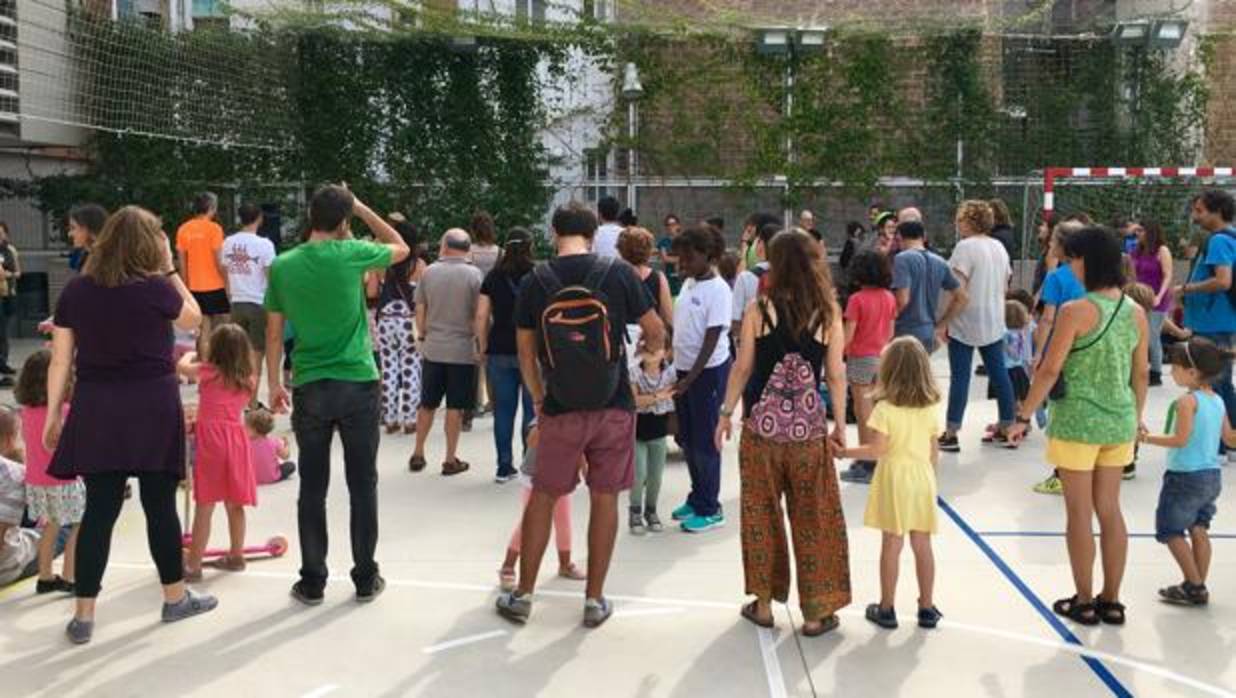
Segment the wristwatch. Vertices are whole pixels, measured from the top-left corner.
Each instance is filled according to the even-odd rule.
[[[720,411],[720,415],[725,418],[729,418],[732,417],[734,411],[733,408],[725,408],[723,407]]]

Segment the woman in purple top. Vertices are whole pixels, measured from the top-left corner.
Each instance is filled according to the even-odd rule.
[[[93,246],[82,275],[71,280],[61,294],[55,310],[44,444],[54,454],[48,472],[61,479],[83,478],[86,488],[86,506],[79,536],[75,616],[66,629],[70,640],[80,645],[91,640],[96,599],[108,557],[113,527],[123,504],[126,479],[138,478],[149,544],[163,587],[163,622],[172,622],[214,609],[215,598],[190,592],[183,583],[180,524],[174,495],[185,470],[185,425],[173,358],[172,325],[188,330],[200,325],[201,311],[175,270],[169,245],[157,216],[131,205],[110,216]],[[76,373],[69,413],[63,424],[70,372]]]
[[[1163,230],[1156,221],[1135,226],[1137,244],[1131,254],[1136,280],[1150,287],[1155,293],[1156,303],[1149,317],[1150,329],[1150,342],[1149,346],[1151,367],[1150,386],[1161,385],[1162,348],[1161,334],[1165,317],[1171,306],[1171,288],[1173,272],[1173,257],[1168,245],[1163,244]]]

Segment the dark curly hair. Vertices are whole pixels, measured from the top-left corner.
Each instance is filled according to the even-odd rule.
[[[25,407],[39,407],[46,406],[48,402],[47,383],[52,354],[49,349],[40,349],[27,358],[20,371],[14,391],[14,398],[17,403]]]
[[[869,250],[860,251],[851,262],[849,269],[849,278],[858,285],[882,288],[890,288],[892,279],[890,265],[887,257],[875,250]]]

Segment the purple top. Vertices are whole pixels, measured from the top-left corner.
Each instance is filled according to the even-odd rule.
[[[1130,255],[1133,264],[1136,280],[1150,287],[1157,295],[1161,288],[1164,280],[1163,270],[1157,253],[1141,255],[1136,249]],[[1154,307],[1154,311],[1165,312],[1170,308],[1171,300],[1170,294],[1164,294],[1162,301]]]
[[[174,366],[172,321],[178,316],[184,303],[176,289],[166,279],[155,277],[112,288],[100,286],[91,277],[79,276],[69,281],[58,300],[54,320],[55,326],[73,330],[76,345],[75,366],[76,379],[70,410],[49,471],[58,478],[101,473],[166,472],[183,475],[185,441],[184,418]]]

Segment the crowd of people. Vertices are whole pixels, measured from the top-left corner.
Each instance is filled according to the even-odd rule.
[[[258,231],[263,213],[250,203],[238,208],[239,231],[225,236],[214,194],[201,194],[171,243],[156,215],[132,205],[110,214],[91,204],[72,209],[68,228],[82,259],[50,319],[51,346],[27,359],[16,382],[20,414],[0,413],[0,583],[37,575],[36,593],[73,593],[77,603],[66,634],[75,643],[89,642],[113,529],[133,477],[138,480],[151,554],[163,585],[163,621],[174,622],[213,610],[218,599],[188,588],[207,568],[245,570],[245,509],[257,505],[259,485],[298,477],[299,578],[290,594],[306,606],[323,603],[328,578],[325,504],[334,434],[342,438],[356,601],[370,603],[386,588],[377,560],[377,459],[381,433],[415,435],[407,469],[422,473],[437,450],[443,477],[467,473],[459,441],[476,417],[492,413],[494,483],[521,482],[522,513],[504,550],[496,611],[517,624],[529,620],[543,555],[555,530],[559,576],[585,582],[584,624],[599,627],[614,611],[603,589],[617,538],[624,491],[631,536],[663,533],[661,490],[671,450],[685,460],[690,489],[667,516],[683,533],[704,534],[728,523],[720,497],[724,443],[738,432],[739,518],[748,621],[771,628],[772,602],[788,600],[792,546],[804,636],[832,631],[853,594],[839,480],[870,485],[863,524],[882,532],[879,599],[866,607],[866,618],[882,628],[898,627],[894,600],[901,552],[908,535],[919,588],[916,623],[933,629],[943,615],[934,603],[937,470],[941,452],[958,453],[977,349],[999,414],[981,439],[995,448],[1017,449],[1037,420],[1054,473],[1034,490],[1064,497],[1074,590],[1052,608],[1078,624],[1125,623],[1121,589],[1128,539],[1119,496],[1122,479],[1134,476],[1139,443],[1170,449],[1155,525],[1184,579],[1158,592],[1170,604],[1206,605],[1209,540],[1226,447],[1236,448],[1236,396],[1229,367],[1236,336],[1236,202],[1222,190],[1203,191],[1192,202],[1194,222],[1206,232],[1183,284],[1174,285],[1173,260],[1160,224],[1142,220],[1104,228],[1081,214],[1039,224],[1041,258],[1030,290],[1014,285],[1010,212],[1001,201],[964,200],[938,242],[959,238],[947,259],[933,250],[921,211],[872,209],[870,227],[851,222],[836,273],[811,211],[792,224],[762,212],[744,221],[740,250],[729,250],[720,218],[688,224],[669,214],[659,239],[613,198],[557,208],[549,224],[553,256],[538,262],[535,233],[516,226],[500,236],[490,213],[443,233],[431,264],[417,228],[399,213],[381,217],[339,184],[313,194],[301,243],[280,253]],[[1151,433],[1142,420],[1148,389],[1161,384],[1164,362],[1182,389],[1165,433]],[[590,491],[586,566],[573,562],[569,497],[582,479]],[[225,554],[207,560],[213,511],[222,503],[230,541]],[[274,415],[290,411],[299,462],[291,463],[289,443],[272,436]],[[183,480],[197,509],[185,536],[174,498]],[[929,357],[940,348],[948,353],[949,385],[936,385]],[[1098,518],[1103,585],[1095,587],[1093,519]],[[444,439],[430,439],[436,414],[445,401]],[[181,381],[196,385],[196,399],[182,404]],[[193,333],[189,346],[178,346],[174,330]],[[356,219],[374,239],[353,235]],[[851,411],[858,441],[846,434]]]

